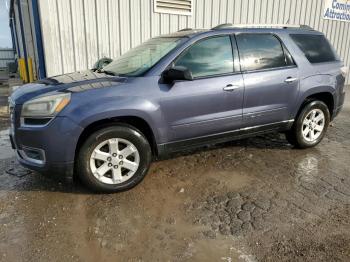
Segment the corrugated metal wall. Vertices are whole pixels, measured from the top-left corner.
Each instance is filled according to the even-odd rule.
[[[37,62],[36,50],[34,42],[34,36],[35,34],[34,29],[32,25],[32,17],[31,12],[32,10],[30,0],[22,0],[20,1],[21,5],[22,16],[24,27],[24,34],[26,45],[27,56],[32,59],[34,69],[36,68],[36,60]],[[37,70],[33,70],[33,74],[35,79],[36,79],[36,71]]]
[[[15,29],[17,40],[18,38],[18,48],[17,52],[23,55],[24,52],[23,47],[23,43],[21,35],[21,30],[19,18],[18,5],[19,4],[15,3],[14,8],[15,19],[15,23],[16,31]]]
[[[26,50],[27,56],[27,61],[30,60],[32,64],[32,71],[30,74],[32,75],[33,79],[37,79],[37,73],[39,64],[38,61],[39,58],[37,53],[36,42],[36,36],[34,28],[33,19],[33,15],[32,0],[18,0],[13,2],[13,11],[15,13],[11,17],[11,23],[13,23],[14,33],[14,39],[17,57],[24,59],[24,49]],[[23,23],[23,36],[20,22],[21,18]],[[19,17],[19,8],[21,10],[22,18]]]
[[[40,0],[39,3],[42,25],[43,40],[47,73],[50,76],[90,68],[96,60],[105,56],[114,58],[151,37],[176,31],[185,28],[210,28],[222,23],[278,23],[305,24],[325,33],[347,65],[350,65],[350,40],[350,23],[322,19],[324,0],[193,0],[194,11],[192,16],[153,13],[153,0]]]

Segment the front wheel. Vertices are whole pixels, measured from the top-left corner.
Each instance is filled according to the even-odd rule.
[[[307,148],[315,146],[323,139],[327,130],[330,120],[330,114],[327,105],[321,101],[312,101],[306,104],[296,119],[291,130],[286,133],[286,137],[289,142],[293,145],[299,148]]]
[[[91,189],[98,192],[115,192],[127,190],[137,185],[145,176],[149,168],[151,160],[151,149],[147,140],[140,131],[129,126],[124,126],[113,126],[104,128],[90,135],[80,149],[77,164],[77,172],[83,183]]]

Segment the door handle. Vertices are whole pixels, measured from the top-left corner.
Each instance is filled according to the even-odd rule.
[[[291,83],[299,79],[296,78],[290,77],[289,78],[288,76],[285,80],[286,83]]]
[[[225,91],[234,91],[236,89],[241,88],[239,86],[231,84],[228,84],[227,86],[222,89]]]

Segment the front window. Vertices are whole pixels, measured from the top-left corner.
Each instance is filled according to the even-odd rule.
[[[151,39],[140,45],[132,49],[123,55],[118,58],[108,65],[103,68],[102,72],[109,73],[114,75],[131,76],[140,76],[152,67],[162,58],[177,46],[181,43],[182,38],[164,37],[160,37]]]
[[[191,46],[187,51],[178,58],[174,65],[177,66],[184,66],[192,72],[193,77],[203,77],[224,74],[228,74],[233,73],[234,69],[233,62],[233,58],[231,41],[229,36],[220,36],[206,39],[200,41]]]

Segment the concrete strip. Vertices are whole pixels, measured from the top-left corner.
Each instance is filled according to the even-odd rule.
[[[1,147],[0,160],[7,159],[15,156],[14,150],[12,150],[9,137],[9,130],[7,129],[5,130],[1,130],[0,133],[0,143]]]
[[[0,106],[0,116],[8,116],[9,112],[8,110],[8,106]]]
[[[7,86],[1,86],[0,89],[0,96],[8,96],[9,92],[9,87]]]

